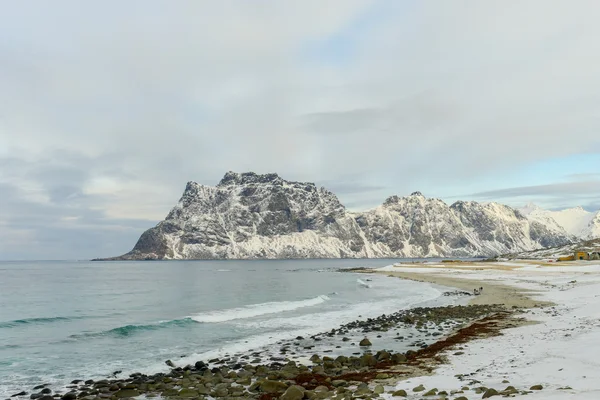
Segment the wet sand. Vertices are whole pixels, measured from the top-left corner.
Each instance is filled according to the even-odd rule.
[[[491,282],[483,279],[475,279],[458,275],[461,273],[488,270],[500,270],[508,274],[519,268],[533,265],[555,266],[556,263],[549,265],[539,261],[533,262],[525,261],[521,262],[507,263],[485,262],[480,263],[472,262],[466,262],[427,264],[420,263],[410,264],[402,264],[397,266],[397,271],[369,269],[360,269],[353,272],[373,273],[421,282],[426,282],[444,286],[453,287],[473,294],[475,289],[483,288],[482,292],[478,295],[471,297],[469,304],[473,305],[492,304],[502,304],[509,308],[531,308],[537,306],[545,306],[552,305],[552,303],[534,299],[533,295],[538,292],[499,283],[495,281]],[[448,276],[454,274],[458,276]]]
[[[508,307],[517,307],[530,308],[539,305],[549,305],[549,303],[531,298],[530,295],[536,292],[496,283],[491,283],[487,281],[455,277],[451,277],[439,275],[433,272],[406,272],[402,271],[392,272],[374,272],[377,273],[399,278],[453,287],[472,293],[474,288],[484,288],[480,295],[473,296],[468,303],[473,305],[482,304],[502,304]]]

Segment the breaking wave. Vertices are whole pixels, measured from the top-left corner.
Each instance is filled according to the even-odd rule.
[[[314,306],[330,300],[327,295],[322,295],[307,300],[295,301],[271,302],[258,304],[237,308],[213,311],[188,317],[197,322],[208,323],[215,323],[255,317],[267,314],[271,314],[295,310],[300,308]]]
[[[79,338],[108,336],[119,337],[129,337],[135,334],[146,331],[151,331],[168,328],[176,326],[179,327],[183,327],[197,324],[198,323],[189,318],[185,318],[181,319],[178,319],[143,325],[127,325],[123,326],[100,332],[87,333],[71,335],[70,337],[75,339]]]

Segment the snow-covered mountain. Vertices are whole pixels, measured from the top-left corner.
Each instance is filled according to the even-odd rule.
[[[560,257],[572,256],[575,250],[576,251],[597,252],[600,248],[600,238],[585,240],[559,246],[540,249],[509,254],[501,256],[510,259],[527,259],[544,260],[551,259],[555,260]]]
[[[348,212],[332,192],[309,183],[287,181],[275,174],[236,173],[229,171],[215,188],[189,181],[179,202],[162,222],[143,233],[132,251],[115,259],[208,259],[259,258],[324,258],[488,256],[562,245],[571,242],[571,237],[561,230],[554,230],[535,220],[529,220],[513,208],[495,203],[457,202],[450,206],[438,199],[427,198],[418,192],[406,197],[391,196],[378,208],[364,212]]]
[[[545,210],[534,204],[531,203],[522,208],[518,209],[522,214],[532,221],[536,221],[544,225],[549,229],[558,232],[562,229],[569,234],[575,236],[580,239],[592,239],[600,237],[600,211],[594,212],[587,211],[581,207],[572,208],[556,211]]]

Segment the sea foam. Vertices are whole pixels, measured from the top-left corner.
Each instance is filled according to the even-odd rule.
[[[224,322],[234,320],[251,318],[267,314],[272,314],[299,309],[305,307],[315,306],[331,299],[325,295],[321,295],[311,299],[296,301],[271,302],[256,304],[243,307],[221,310],[212,311],[187,317],[195,321],[205,323],[213,323]]]
[[[357,279],[357,283],[362,287],[369,288],[371,288],[371,285],[360,279]]]

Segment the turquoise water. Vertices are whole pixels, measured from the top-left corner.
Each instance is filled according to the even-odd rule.
[[[438,299],[441,291],[429,285],[378,276],[369,276],[335,272],[338,268],[390,265],[394,260],[275,260],[271,261],[184,261],[162,262],[0,262],[0,398],[41,383],[51,383],[55,388],[76,379],[105,377],[114,371],[152,373],[166,370],[165,360],[184,363],[230,353],[267,347],[277,340],[326,331],[362,316],[374,316]]]

